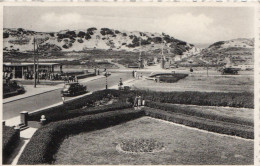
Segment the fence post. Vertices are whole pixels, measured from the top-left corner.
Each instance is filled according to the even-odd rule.
[[[28,111],[23,111],[19,113],[21,114],[20,115],[21,119],[19,120],[21,120],[21,124],[25,124],[23,125],[28,126]]]

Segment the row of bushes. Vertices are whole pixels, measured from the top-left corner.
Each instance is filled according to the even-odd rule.
[[[19,165],[23,165],[28,164],[28,165],[43,164],[51,164],[54,160],[53,156],[57,151],[61,143],[65,137],[73,134],[77,134],[81,132],[91,131],[104,128],[134,119],[138,118],[144,115],[144,111],[138,111],[130,109],[115,111],[92,115],[78,117],[73,119],[65,120],[51,123],[38,129],[33,136],[21,155],[18,162]]]
[[[193,91],[177,92],[164,92],[146,91],[142,90],[144,91],[137,91],[136,94],[138,94],[142,96],[147,100],[149,100],[163,103],[182,104],[202,105],[209,106],[220,106],[239,107],[250,108],[254,108],[254,94],[249,92],[236,93],[236,92],[229,93],[217,92],[197,92]]]
[[[173,83],[179,81],[179,80],[184,78],[188,76],[188,74],[174,74],[171,76],[160,76],[159,78],[160,82]]]
[[[192,109],[186,108],[181,107],[177,105],[168,104],[166,103],[162,103],[147,101],[146,103],[148,107],[155,108],[159,109],[164,110],[171,113],[171,112],[176,113],[184,114],[203,118],[208,119],[225,122],[233,123],[237,124],[244,125],[254,126],[254,122],[239,118],[238,117],[234,118],[230,117],[231,116],[220,115],[215,113],[213,109],[212,112],[207,112],[199,110]]]
[[[132,107],[132,105],[130,104],[125,103],[121,102],[117,102],[119,103],[115,103],[108,105],[101,106],[95,107],[89,107],[80,109],[70,110],[56,110],[52,112],[44,113],[46,120],[47,123],[63,120],[70,119],[81,116],[88,115],[96,114],[101,113],[107,112],[109,111],[120,110]],[[39,121],[40,117],[40,115],[34,115],[34,117],[30,117],[30,119],[35,119],[33,120]]]
[[[19,131],[14,129],[14,128],[6,126],[3,126],[3,132],[2,130],[3,136],[2,146],[3,152],[3,163],[5,164],[7,160],[13,152],[14,150],[17,146],[20,140],[20,133]]]
[[[254,128],[250,126],[246,126],[237,124],[233,124],[217,121],[186,115],[182,114],[165,112],[166,111],[156,109],[146,108],[145,109],[145,113],[146,115],[151,117],[169,121],[187,126],[193,127],[213,132],[217,132],[218,133],[231,135],[238,136],[244,138],[250,139],[254,139]]]

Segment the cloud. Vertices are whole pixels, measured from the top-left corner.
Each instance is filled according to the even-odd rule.
[[[37,30],[41,31],[45,31],[48,29],[54,31],[58,31],[66,29],[74,30],[81,29],[85,29],[93,26],[99,28],[106,27],[120,30],[157,32],[161,33],[163,32],[168,34],[178,39],[186,41],[190,43],[210,43],[222,40],[227,40],[231,39],[233,34],[232,29],[228,28],[224,25],[218,25],[214,19],[204,14],[194,15],[190,13],[180,14],[174,14],[166,16],[150,17],[134,17],[112,16],[101,16],[85,15],[79,14],[75,12],[63,14],[58,14],[54,12],[50,13],[47,13],[41,16],[39,20],[35,25],[37,26]]]
[[[38,29],[46,30],[47,29],[52,29],[53,31],[57,31],[65,29],[72,29],[70,30],[77,29],[87,28],[91,25],[93,25],[93,21],[86,19],[81,15],[77,13],[55,14],[57,13],[52,12],[54,13],[47,13],[41,16],[37,25],[41,25],[37,27],[39,28]]]
[[[192,43],[209,43],[213,40],[215,41],[221,39],[227,35],[224,34],[229,34],[230,30],[220,25],[216,25],[213,19],[203,14],[202,14],[195,16],[189,13],[185,14],[179,14],[171,15],[162,19],[161,19],[156,22],[157,28],[161,30],[160,31],[168,33],[173,36],[182,40],[185,40]]]

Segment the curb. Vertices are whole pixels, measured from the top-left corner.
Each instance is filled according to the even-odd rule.
[[[42,92],[28,96],[23,97],[9,101],[5,102],[2,103],[5,104],[16,101],[27,98],[35,96],[49,92],[54,91],[58,89],[61,89],[59,88],[55,89],[54,89]]]
[[[42,92],[28,96],[23,97],[9,101],[3,102],[3,104],[5,104],[16,101],[27,98],[35,96],[46,93],[57,90],[63,88],[61,87],[56,87],[58,88],[54,89]],[[87,82],[91,81],[105,77],[105,76],[97,78],[87,81],[85,82]],[[60,84],[55,85],[58,86],[62,84]],[[83,83],[85,83],[84,81]]]

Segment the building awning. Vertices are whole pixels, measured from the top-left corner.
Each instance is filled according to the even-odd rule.
[[[15,63],[17,62],[13,63],[9,62],[7,63],[3,63],[4,66],[32,66],[35,64],[33,63]],[[62,65],[60,63],[38,63],[39,66],[49,66]]]

